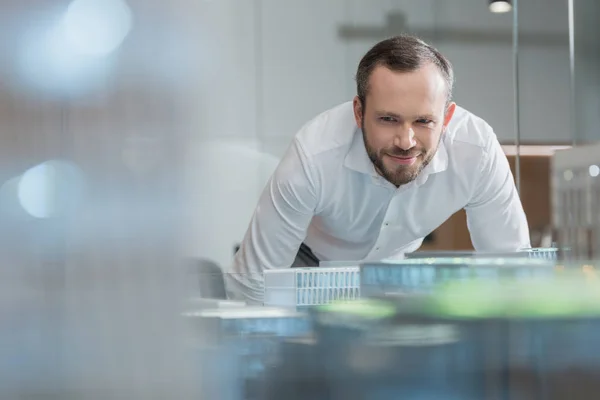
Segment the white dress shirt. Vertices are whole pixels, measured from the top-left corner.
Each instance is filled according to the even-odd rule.
[[[354,120],[352,103],[348,102],[324,112],[309,122],[298,132],[263,192],[231,270],[226,271],[226,282],[230,296],[252,302],[262,302],[262,270],[290,267],[303,241],[321,261],[340,260],[356,261],[394,258],[418,249],[424,238],[460,209],[466,209],[470,237],[476,250],[489,251],[513,251],[530,246],[528,226],[507,159],[491,127],[483,120],[458,106],[434,157],[413,182],[397,188],[377,173],[366,152],[361,132]]]

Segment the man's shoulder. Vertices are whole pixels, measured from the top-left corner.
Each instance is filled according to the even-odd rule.
[[[486,152],[490,145],[496,138],[493,128],[482,118],[459,106],[456,106],[455,113],[448,126],[447,135],[447,143],[449,143],[451,148],[473,147],[473,150],[479,149],[482,152]]]
[[[294,138],[300,145],[307,156],[312,157],[331,151],[339,151],[343,152],[351,145],[356,129],[356,124],[354,119],[352,102],[345,102],[321,113],[303,125]]]

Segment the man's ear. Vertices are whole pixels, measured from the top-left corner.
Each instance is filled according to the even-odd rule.
[[[445,131],[452,118],[456,108],[456,103],[452,102],[447,106],[446,111],[444,117],[443,130]]]
[[[353,106],[355,122],[360,129],[362,127],[363,111],[364,111],[359,97],[355,96],[353,100]]]

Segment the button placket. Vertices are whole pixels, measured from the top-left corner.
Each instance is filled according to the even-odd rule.
[[[380,251],[383,246],[383,244],[387,239],[385,230],[390,227],[391,223],[390,221],[393,221],[397,215],[398,208],[395,204],[398,200],[397,201],[399,191],[395,189],[392,195],[387,208],[380,231],[379,236],[376,241],[372,251],[372,253]]]

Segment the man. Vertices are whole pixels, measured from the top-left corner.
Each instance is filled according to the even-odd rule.
[[[528,227],[507,160],[491,127],[484,121],[452,102],[453,72],[450,63],[434,48],[414,37],[400,36],[377,43],[360,61],[357,73],[357,95],[352,102],[340,105],[319,115],[301,128],[264,190],[240,248],[235,257],[233,269],[225,275],[230,296],[253,303],[262,301],[262,272],[267,269],[318,265],[320,260],[378,260],[397,257],[418,249],[425,237],[458,210],[466,209],[471,238],[476,251],[513,251],[530,246]]]

